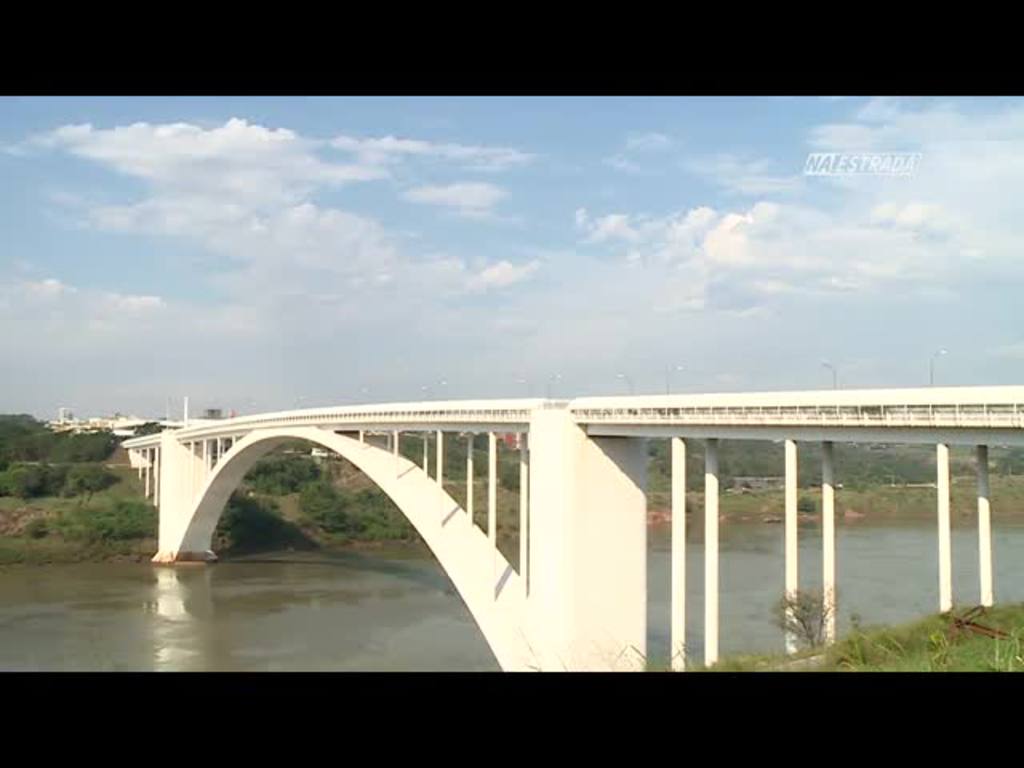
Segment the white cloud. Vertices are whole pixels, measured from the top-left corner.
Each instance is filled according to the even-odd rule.
[[[500,171],[530,163],[536,156],[517,149],[505,147],[489,147],[451,143],[440,143],[389,136],[378,138],[359,138],[340,134],[329,143],[336,149],[356,154],[362,163],[379,164],[393,162],[402,157],[412,156],[437,158],[450,161],[470,170],[487,171]]]
[[[31,143],[40,147],[59,149],[99,163],[126,175],[147,181],[167,196],[197,196],[213,200],[230,200],[238,204],[259,205],[297,202],[318,185],[335,185],[386,178],[386,169],[367,165],[326,163],[316,155],[316,142],[304,139],[288,129],[270,129],[233,117],[222,126],[208,129],[190,123],[160,124],[139,123],[107,129],[95,128],[91,124],[67,125],[37,137]]]
[[[21,285],[21,289],[26,292],[29,296],[42,299],[52,299],[57,298],[63,295],[76,292],[76,289],[63,283],[59,280],[54,278],[47,278],[40,281],[24,281]]]
[[[519,265],[502,260],[485,268],[469,279],[468,285],[471,290],[486,290],[492,288],[506,287],[529,279],[540,268],[540,262],[535,260]]]
[[[604,159],[603,163],[622,172],[633,174],[644,174],[658,170],[662,167],[649,164],[653,156],[667,152],[675,146],[673,142],[666,134],[655,132],[635,132],[628,135],[622,151]]]
[[[461,213],[471,215],[488,214],[495,204],[505,196],[505,191],[493,184],[472,182],[461,182],[442,186],[419,186],[406,191],[403,196],[406,200],[416,203],[445,206],[457,209]]]
[[[673,144],[670,138],[664,134],[655,132],[631,134],[627,139],[626,144],[627,151],[634,152],[657,152],[666,150],[672,147]]]

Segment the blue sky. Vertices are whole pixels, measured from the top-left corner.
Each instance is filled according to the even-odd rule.
[[[823,358],[837,366],[842,387],[926,384],[932,353],[949,349],[937,364],[939,384],[1019,384],[1024,363],[1024,334],[1017,310],[1022,279],[1018,196],[1024,189],[1024,104],[1018,99],[716,98],[544,98],[92,98],[0,99],[0,353],[5,364],[0,409],[48,416],[64,405],[84,414],[110,412],[163,413],[168,399],[243,411],[372,400],[541,395],[551,386],[555,395],[666,391],[666,366],[675,392],[818,388],[832,385]],[[911,177],[804,177],[808,151],[921,152],[921,164]]]

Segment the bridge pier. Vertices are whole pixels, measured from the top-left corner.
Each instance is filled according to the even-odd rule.
[[[496,498],[497,458],[497,441],[495,432],[488,432],[488,526],[487,530],[488,540],[492,549],[492,573],[496,570],[495,565],[497,561],[497,502]]]
[[[671,668],[677,671],[685,670],[686,662],[686,440],[674,436],[671,440],[671,633],[670,646]]]
[[[467,500],[466,508],[468,519],[472,526],[474,519],[474,482],[475,478],[473,453],[475,434],[470,432],[467,441],[467,453],[466,474],[467,490],[466,488]]]
[[[519,516],[520,538],[519,563],[519,573],[523,583],[524,594],[528,596],[529,592],[529,451],[529,442],[528,433],[520,433],[519,454],[520,473],[519,484]]]
[[[155,486],[159,493],[158,505],[160,509],[159,522],[159,550],[151,561],[155,563],[196,562],[210,562],[218,559],[209,548],[209,536],[200,546],[198,541],[185,540],[185,533],[191,520],[196,494],[197,457],[194,443],[180,443],[172,431],[165,431],[160,436],[160,477]]]
[[[835,508],[833,443],[825,440],[822,444],[822,555],[823,572],[822,609],[825,618],[824,639],[827,645],[836,641],[836,591],[835,587],[836,571],[835,555],[836,549],[834,519]]]
[[[952,609],[952,563],[951,540],[950,491],[950,473],[949,444],[939,443],[937,447],[937,483],[939,570],[940,612],[945,613]]]
[[[705,637],[704,660],[705,666],[710,666],[718,662],[719,648],[719,470],[718,439],[708,438],[705,445]]]
[[[646,549],[646,440],[642,438],[588,436],[564,408],[539,408],[532,413],[530,424],[529,479],[530,531],[529,556],[530,592],[527,604],[527,634],[544,670],[642,670],[646,662],[646,616],[647,594]]]
[[[787,439],[785,443],[785,557],[785,595],[789,604],[786,609],[787,623],[791,623],[794,618],[793,602],[797,599],[799,591],[798,566],[799,555],[798,544],[798,457],[796,441]],[[791,630],[785,631],[785,642],[786,652],[791,654],[797,652],[797,639]]]
[[[439,492],[438,496],[439,500],[439,522],[443,520],[446,513],[445,506],[445,495],[443,483],[443,432],[440,430],[436,430],[436,481]]]
[[[988,445],[977,445],[976,450],[976,462],[979,550],[980,604],[987,607],[994,604],[990,504],[989,471],[988,464]]]

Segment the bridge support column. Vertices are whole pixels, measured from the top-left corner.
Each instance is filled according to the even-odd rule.
[[[988,461],[988,445],[977,445],[976,450],[976,464],[978,508],[980,599],[981,605],[988,607],[994,604],[990,504],[989,474]]]
[[[937,447],[938,532],[939,564],[940,612],[945,613],[952,609],[952,568],[951,545],[950,490],[949,444],[939,443]]]
[[[155,462],[153,479],[154,479],[153,501],[154,505],[159,509],[160,505],[160,487],[161,465],[161,452],[159,448],[154,448],[154,456]]]
[[[467,500],[466,511],[471,525],[473,524],[474,518],[474,481],[475,477],[473,452],[475,435],[471,433],[468,437],[467,442],[467,451],[466,474],[467,490],[466,488]]]
[[[520,539],[519,562],[519,573],[522,580],[525,594],[529,595],[529,462],[528,458],[529,452],[528,433],[519,433],[519,440],[519,527]]]
[[[706,439],[705,453],[705,629],[704,666],[711,666],[717,662],[719,650],[719,473],[718,439]]]
[[[444,500],[443,475],[443,432],[437,429],[436,434],[436,480],[439,490],[439,520],[442,520],[446,512]]]
[[[494,432],[488,432],[488,539],[496,556],[497,521],[496,500],[497,454],[497,440]]]
[[[423,472],[429,474],[429,470],[428,433],[423,433],[423,457],[422,462]]]
[[[799,591],[798,574],[797,486],[798,474],[798,461],[796,440],[785,440],[785,594],[787,601],[795,601]],[[797,640],[791,631],[787,630],[785,639],[786,653],[794,653],[797,649]],[[787,610],[787,624],[795,619],[791,603]]]
[[[399,473],[399,452],[400,434],[397,430],[393,432],[392,440],[393,438],[393,453],[395,461],[395,472],[397,477]]]
[[[645,666],[646,646],[646,440],[642,438],[589,437],[564,408],[538,408],[531,414],[529,445],[530,540],[529,555],[530,590],[527,606],[527,634],[544,670],[640,670]]]
[[[835,508],[833,443],[825,440],[822,444],[822,553],[823,573],[822,608],[825,619],[824,640],[827,645],[836,641],[836,570],[835,557],[836,551],[834,518]]]
[[[213,552],[205,549],[189,550],[189,542],[183,540],[193,513],[194,501],[194,481],[198,463],[194,443],[181,444],[174,436],[172,430],[161,433],[158,464],[160,475],[154,486],[159,492],[159,530],[158,551],[152,560],[157,563],[169,563],[187,561],[211,561],[217,559]]]
[[[151,449],[146,449],[146,457],[147,465],[143,467],[144,483],[144,498],[148,500],[150,496],[150,482],[152,471]]]
[[[671,666],[673,670],[684,671],[686,663],[686,442],[681,438],[676,437],[671,440],[671,616]]]

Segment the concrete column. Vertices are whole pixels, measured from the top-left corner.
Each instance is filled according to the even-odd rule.
[[[836,550],[834,521],[835,503],[834,486],[835,482],[834,473],[833,443],[825,440],[822,444],[823,457],[822,466],[822,499],[823,585],[823,610],[825,617],[825,644],[834,643],[836,636],[836,596],[835,592],[836,570],[835,558]]]
[[[148,499],[150,496],[150,479],[152,471],[151,449],[146,449],[146,461],[149,463],[143,468],[144,480],[144,498]]]
[[[488,432],[488,538],[492,548],[496,548],[496,539],[497,535],[496,524],[496,502],[497,480],[497,441],[495,432]]]
[[[429,457],[428,442],[428,437],[427,433],[423,433],[423,454],[422,465],[424,473],[429,474],[429,465],[428,461]]]
[[[979,444],[976,448],[976,462],[978,505],[979,559],[980,583],[980,601],[983,606],[992,606],[994,602],[990,505],[989,471],[988,464],[988,446]]]
[[[359,442],[365,444],[365,431],[361,429],[358,431],[359,437]]]
[[[521,433],[519,447],[520,476],[519,481],[519,529],[520,533],[519,568],[519,573],[523,582],[525,595],[529,593],[529,454],[528,433]]]
[[[704,660],[707,667],[717,663],[719,648],[719,545],[718,539],[719,517],[718,439],[707,439],[705,449],[705,638]]]
[[[535,639],[541,668],[556,670],[639,670],[645,666],[647,617],[646,480],[647,458],[645,438],[589,437],[564,408],[535,408],[530,416],[529,441],[530,594],[527,603],[527,636]]]
[[[796,599],[799,587],[798,580],[798,544],[797,521],[797,477],[798,473],[797,456],[797,443],[793,440],[785,440],[785,594],[788,600]],[[796,637],[787,631],[785,640],[787,653],[793,653],[797,651]],[[788,614],[792,618],[792,610]]]
[[[467,504],[466,508],[469,520],[471,524],[473,523],[474,505],[474,480],[475,476],[473,451],[475,435],[470,434],[467,441],[467,460],[466,464],[467,500]]]
[[[154,481],[153,502],[155,507],[159,508],[160,493],[161,461],[161,452],[159,448],[154,449],[155,462],[154,471]]]
[[[686,589],[686,442],[681,438],[676,437],[671,439],[671,522],[672,527],[671,550],[671,668],[679,672],[685,669],[686,655],[686,611],[685,607]]]
[[[952,577],[950,495],[950,478],[949,445],[940,443],[937,447],[937,469],[939,566],[940,612],[949,612],[952,607]]]
[[[210,472],[211,462],[210,441],[205,438],[202,442],[202,447],[204,476]]]
[[[395,465],[396,477],[399,473],[399,441],[400,435],[398,431],[394,431],[392,436],[393,444],[393,453],[395,461]]]
[[[443,470],[443,434],[441,430],[436,430],[436,481],[440,492],[439,497],[440,514],[442,520],[446,511],[444,507]]]

